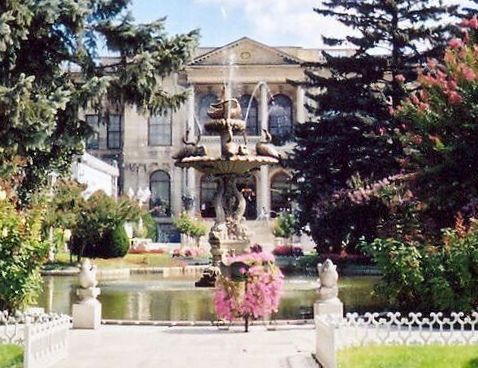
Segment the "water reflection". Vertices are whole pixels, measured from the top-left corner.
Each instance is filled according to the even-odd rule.
[[[102,304],[102,317],[106,319],[153,320],[216,320],[212,300],[212,289],[194,288],[194,278],[165,278],[156,274],[149,275],[132,275],[129,279],[100,281],[101,294],[98,298]],[[316,297],[315,287],[316,283],[315,278],[307,277],[291,277],[286,279],[285,293],[282,298],[279,311],[275,317],[279,319],[297,319],[309,317]],[[340,290],[339,295],[347,312],[352,311],[360,312],[369,311],[383,310],[383,303],[371,297],[371,291],[378,278],[372,277],[355,277],[351,278],[343,277],[340,281]],[[45,276],[44,281],[44,289],[38,304],[49,312],[54,312],[71,314],[71,305],[77,301],[75,293],[78,281],[76,277],[60,276]]]

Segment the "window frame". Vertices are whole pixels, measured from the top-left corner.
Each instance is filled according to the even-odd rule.
[[[108,114],[106,124],[107,138],[106,140],[108,149],[121,149],[122,147],[122,142],[123,124],[123,119],[121,114]],[[119,118],[119,130],[114,130],[112,131],[110,127],[111,121],[111,117],[114,116],[118,116]],[[110,143],[113,143],[109,140],[111,139],[112,133],[118,134],[118,146],[114,146]]]

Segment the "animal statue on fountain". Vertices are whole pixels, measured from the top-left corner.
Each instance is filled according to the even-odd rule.
[[[207,156],[207,150],[205,146],[199,144],[201,138],[201,134],[198,135],[196,142],[188,142],[190,132],[189,128],[182,140],[185,145],[179,152],[172,156],[173,159],[178,160],[182,160],[183,158],[190,157]]]
[[[240,156],[246,156],[250,155],[249,149],[248,148],[246,144],[242,144],[238,146],[237,155]]]
[[[207,115],[212,119],[241,119],[241,108],[239,103],[237,99],[233,98],[231,99],[227,99],[211,105],[207,111]]]
[[[319,263],[317,266],[319,277],[319,287],[318,289],[319,301],[324,302],[338,302],[338,284],[337,286],[338,278],[338,273],[336,267],[330,259],[327,259],[323,264]]]
[[[238,146],[233,140],[233,135],[232,126],[227,121],[227,137],[225,141],[224,140],[221,149],[222,156],[226,159],[229,160],[238,153]]]
[[[281,156],[278,151],[274,148],[272,144],[271,145],[272,138],[270,134],[266,129],[262,129],[263,132],[265,137],[265,141],[260,140],[256,145],[256,152],[258,156],[265,156],[275,158],[279,160],[281,160]]]

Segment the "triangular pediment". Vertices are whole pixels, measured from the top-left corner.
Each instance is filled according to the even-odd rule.
[[[197,57],[192,61],[191,65],[227,65],[231,63],[238,65],[272,65],[295,64],[300,64],[301,60],[278,49],[263,44],[246,37],[245,37],[226,45],[213,49]]]

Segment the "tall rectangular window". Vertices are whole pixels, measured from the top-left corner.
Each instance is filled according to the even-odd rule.
[[[99,149],[99,116],[96,114],[89,114],[85,116],[85,120],[93,130],[94,131],[92,135],[87,139],[86,146],[87,149]]]
[[[172,144],[171,131],[171,127],[172,113],[166,113],[162,115],[154,115],[149,118],[148,143],[149,146],[168,146]]]
[[[117,149],[121,148],[121,115],[117,114],[110,114],[107,118],[107,147],[110,149]]]

